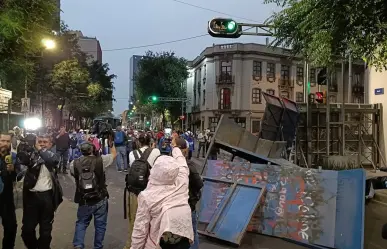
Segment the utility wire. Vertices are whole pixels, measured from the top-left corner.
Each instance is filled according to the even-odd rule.
[[[109,49],[104,49],[101,51],[105,52],[108,52],[119,51],[136,49],[143,48],[152,47],[156,46],[170,44],[185,41],[199,38],[204,37],[210,35],[208,34],[201,34],[203,35],[199,35],[180,39],[163,42],[144,45],[134,46],[130,47],[126,47]],[[178,0],[170,0],[181,4],[182,4],[186,5],[200,9],[216,13],[245,20],[254,22],[258,23],[258,21],[233,15],[226,13],[203,7]],[[94,53],[98,51],[96,51],[83,51],[86,53]],[[243,31],[246,31],[251,29],[253,28],[249,28],[245,30]]]
[[[258,21],[242,17],[234,15],[227,13],[222,12],[215,10],[200,6],[188,3],[183,1],[177,0],[170,0],[172,1],[189,6],[200,9],[215,13],[228,16],[230,17],[234,17],[240,19],[257,23],[259,23]]]
[[[101,51],[106,52],[116,51],[129,50],[134,49],[151,47],[156,46],[168,44],[180,42],[188,40],[200,38],[206,36],[208,36],[208,34],[201,34],[203,35],[199,35],[185,38],[174,40],[163,42],[150,44],[137,46],[128,47],[109,49],[104,49]],[[96,51],[85,51],[83,52],[89,53],[94,52],[98,52]]]

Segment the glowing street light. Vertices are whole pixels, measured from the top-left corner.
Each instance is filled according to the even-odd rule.
[[[56,48],[56,42],[54,40],[50,39],[43,39],[42,42],[43,45],[46,49],[51,50]]]

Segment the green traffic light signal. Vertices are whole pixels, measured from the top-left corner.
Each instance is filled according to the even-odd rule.
[[[232,33],[233,31],[234,33],[237,26],[237,24],[233,21],[231,21],[227,23],[227,31]]]
[[[238,24],[238,23],[231,19],[221,18],[214,18],[209,22],[208,27],[208,32],[211,36],[215,37],[228,38],[238,38],[241,36],[242,32],[242,26]]]
[[[148,121],[145,123],[148,125],[151,123]]]
[[[154,102],[158,100],[159,99],[155,96],[152,96],[151,98],[153,102],[154,100]]]

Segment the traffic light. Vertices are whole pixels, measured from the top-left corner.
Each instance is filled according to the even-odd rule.
[[[180,121],[181,120],[184,120],[185,118],[185,116],[183,115],[181,116],[179,116]]]
[[[215,18],[208,22],[208,32],[211,36],[215,37],[226,38],[239,38],[242,34],[242,27],[238,23],[231,19],[221,18]]]
[[[150,121],[146,121],[146,125],[149,126],[150,125]]]
[[[316,92],[315,95],[315,99],[317,103],[325,104],[326,102],[326,97],[325,92]]]
[[[156,102],[160,99],[158,97],[153,95],[153,96],[148,97],[148,101]]]

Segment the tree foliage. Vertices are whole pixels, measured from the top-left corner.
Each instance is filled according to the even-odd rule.
[[[54,0],[31,0],[27,1],[21,0],[3,0],[0,10],[0,77],[4,82],[8,74],[23,72],[31,77],[33,66],[28,60],[27,55],[34,55],[42,50],[42,39],[52,36],[52,28],[56,20],[53,17],[58,10]]]
[[[173,52],[167,52],[155,53],[149,50],[139,63],[139,73],[135,76],[136,88],[136,99],[140,105],[147,105],[142,109],[149,110],[148,97],[152,96],[176,98],[185,98],[182,86],[183,82],[187,79],[188,75],[187,68],[187,63],[185,59],[177,57]],[[164,115],[164,110],[169,110],[174,118],[180,115],[181,109],[180,110],[181,102],[158,102],[153,104],[151,109]]]
[[[265,3],[275,3],[283,7],[283,10],[273,15],[267,22],[271,24],[275,39],[273,46],[283,46],[292,48],[294,53],[302,55],[316,65],[321,66],[331,65],[334,60],[350,52],[354,58],[362,58],[370,65],[374,66],[378,69],[385,68],[387,64],[387,1],[383,0],[269,0],[265,0]]]

